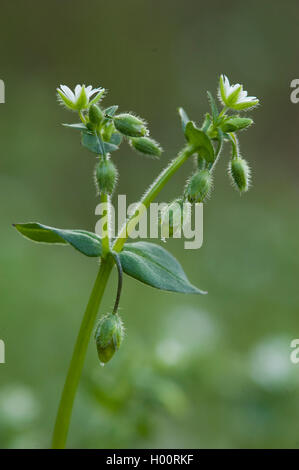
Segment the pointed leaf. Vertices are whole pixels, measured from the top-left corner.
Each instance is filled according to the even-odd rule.
[[[139,242],[135,243],[126,243],[123,250],[119,255],[124,272],[130,276],[148,285],[162,290],[183,293],[205,294],[206,292],[202,291],[191,284],[187,278],[180,264],[170,253],[160,246],[152,243],[144,242]]]
[[[118,108],[118,105],[114,105],[109,107],[104,110],[104,114],[108,115],[109,116],[114,116]]]
[[[212,119],[209,113],[206,113],[205,116],[203,124],[201,129],[205,132],[206,132],[211,124],[212,120]]]
[[[68,244],[87,256],[94,257],[100,257],[102,250],[101,239],[94,233],[82,230],[67,230],[51,227],[38,223],[25,223],[21,224],[14,224],[15,228],[24,236],[33,241],[41,243],[58,244]]]
[[[194,147],[198,154],[204,158],[209,162],[213,162],[215,158],[215,154],[213,146],[210,139],[204,131],[196,127],[193,122],[189,121],[186,126],[185,133],[186,138]]]
[[[84,131],[84,130],[86,131],[87,129],[85,125],[86,124],[81,123],[77,123],[71,124],[63,123],[62,125],[66,127],[72,128],[78,130]]]
[[[190,120],[184,109],[181,106],[178,110],[181,120],[183,132],[185,132],[185,129],[187,124]]]
[[[212,95],[208,90],[207,92],[208,98],[211,108],[212,112],[213,122],[216,123],[218,119],[219,114],[218,110],[217,105]]]
[[[101,154],[102,155],[105,153],[109,153],[118,150],[118,146],[113,143],[104,142],[99,139],[98,136],[87,131],[88,132],[82,132],[82,137],[81,141],[82,145],[92,152],[97,154],[97,155]]]

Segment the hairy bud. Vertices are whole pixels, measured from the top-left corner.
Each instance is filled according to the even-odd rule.
[[[114,119],[114,124],[117,130],[124,135],[131,137],[142,137],[147,134],[147,130],[144,121],[134,115],[127,113],[117,115]]]
[[[245,192],[248,190],[250,181],[250,169],[246,161],[240,157],[236,157],[231,160],[229,164],[229,174],[231,178],[233,185],[241,192]]]
[[[122,342],[124,335],[124,329],[123,324],[118,314],[108,314],[100,319],[96,329],[95,336],[96,344],[99,358],[102,363],[106,363],[112,358],[114,354],[119,348]]]
[[[189,181],[186,188],[186,195],[190,203],[199,202],[203,202],[209,194],[212,187],[212,175],[208,169],[202,169],[194,174]]]
[[[101,159],[97,165],[95,174],[98,187],[99,191],[105,194],[112,194],[114,189],[117,177],[117,170],[115,166],[111,160],[105,159]]]
[[[154,140],[148,137],[140,137],[138,138],[134,138],[130,139],[130,143],[134,149],[135,148],[138,151],[144,154],[157,157],[160,157],[163,150],[162,149],[158,143]]]
[[[222,123],[221,128],[223,132],[233,132],[249,127],[253,122],[253,120],[249,118],[242,118],[238,116],[231,116]]]
[[[190,219],[191,215],[191,208],[189,203],[184,201],[180,198],[173,201],[165,207],[165,209],[161,211],[160,221],[161,231],[161,235],[162,239],[175,237],[181,235],[181,230]]]
[[[92,104],[89,109],[89,119],[90,123],[97,127],[99,126],[103,119],[103,114],[102,110],[97,106],[98,105]]]

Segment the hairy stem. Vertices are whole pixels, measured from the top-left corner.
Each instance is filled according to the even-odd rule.
[[[153,183],[148,189],[138,204],[134,213],[128,220],[124,226],[121,230],[118,236],[113,245],[113,250],[117,252],[121,251],[132,229],[136,226],[143,214],[150,204],[155,198],[163,188],[168,181],[174,174],[183,164],[194,152],[194,149],[190,146],[186,146],[179,154],[160,174]]]
[[[53,435],[52,448],[63,448],[65,447],[71,416],[74,400],[81,375],[88,345],[102,297],[113,266],[113,260],[111,256],[106,259],[101,261],[101,265],[84,315],[78,335],[62,394],[58,411]]]
[[[109,230],[109,199],[107,194],[101,193],[101,202],[106,204],[106,210],[107,222],[103,227],[102,246],[103,253],[103,257],[106,257],[110,250]]]

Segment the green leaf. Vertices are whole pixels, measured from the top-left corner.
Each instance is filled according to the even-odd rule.
[[[69,124],[63,123],[62,125],[66,127],[72,128],[77,130],[86,131],[87,129],[85,125],[86,124],[80,123]]]
[[[109,107],[104,110],[104,114],[110,116],[114,116],[118,108],[118,105],[114,105]]]
[[[101,256],[102,250],[101,239],[94,233],[82,230],[67,230],[51,227],[38,223],[24,223],[22,224],[14,224],[14,226],[22,235],[31,240],[36,242],[54,244],[68,244],[87,256],[93,257],[97,257]]]
[[[202,130],[205,132],[207,131],[211,124],[212,120],[212,119],[209,113],[206,113],[205,116],[204,121],[202,126]]]
[[[123,137],[120,133],[116,132],[114,133],[113,133],[110,139],[109,143],[115,145],[115,146],[119,146],[121,144]]]
[[[181,106],[178,110],[181,120],[183,132],[185,132],[185,129],[187,124],[190,120],[184,109]]]
[[[211,108],[213,120],[214,123],[216,123],[218,119],[219,113],[216,102],[215,101],[212,95],[208,90],[207,92],[208,98]]]
[[[103,149],[100,145],[98,137],[94,134],[91,133],[87,131],[88,132],[83,131],[82,134],[81,144],[86,148],[92,152],[97,154],[101,154],[103,153]]]
[[[186,126],[185,133],[186,138],[190,144],[192,144],[199,155],[203,157],[208,162],[213,162],[215,159],[215,152],[212,144],[210,139],[204,131],[196,127],[193,122],[189,121]]]
[[[110,143],[111,141],[109,143],[107,142],[103,142],[105,151],[105,153],[110,153],[114,151],[118,150],[119,147],[118,146],[113,144],[114,143]]]
[[[123,270],[128,275],[148,285],[162,290],[183,293],[205,294],[206,292],[202,291],[191,284],[178,261],[168,252],[160,246],[152,243],[144,242],[126,243],[123,250],[119,255]]]
[[[118,150],[118,146],[113,143],[109,142],[104,142],[99,139],[98,136],[87,131],[87,132],[83,131],[85,132],[82,132],[82,137],[81,142],[83,146],[92,152],[97,154],[97,155],[101,154],[102,155],[105,153],[110,153],[114,151]]]
[[[221,129],[219,127],[218,130],[218,144],[216,150],[216,158],[217,158],[221,151],[223,146],[224,139],[224,135]]]

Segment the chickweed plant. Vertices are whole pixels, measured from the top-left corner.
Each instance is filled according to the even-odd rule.
[[[231,85],[227,77],[221,74],[219,82],[218,95],[222,108],[220,112],[212,94],[207,92],[211,111],[205,114],[201,127],[195,124],[181,107],[178,111],[186,141],[179,153],[157,177],[142,197],[133,215],[129,217],[115,239],[111,239],[107,222],[101,235],[78,229],[66,230],[35,223],[25,223],[15,224],[15,228],[24,236],[36,242],[71,245],[86,256],[99,258],[99,270],[82,321],[59,405],[52,443],[53,448],[65,448],[73,405],[82,370],[87,349],[95,324],[100,304],[113,267],[118,269],[118,287],[113,311],[102,314],[95,329],[95,342],[100,363],[106,364],[120,348],[124,338],[124,327],[118,311],[124,273],[150,286],[163,290],[184,293],[203,294],[206,293],[191,284],[177,260],[167,251],[159,245],[142,241],[131,243],[126,242],[131,231],[135,228],[144,212],[176,172],[191,159],[195,161],[194,170],[175,200],[170,202],[160,219],[162,235],[167,224],[168,233],[171,237],[183,221],[180,211],[184,203],[191,205],[205,202],[212,190],[215,169],[225,142],[231,146],[231,156],[228,166],[229,178],[240,193],[248,191],[250,179],[249,165],[241,156],[237,134],[252,125],[252,118],[240,116],[240,112],[250,110],[260,102],[256,97],[248,97],[241,84]],[[141,154],[159,158],[163,149],[149,134],[147,122],[131,113],[118,113],[118,106],[103,107],[101,103],[106,89],[77,85],[74,91],[62,84],[57,90],[58,101],[69,110],[78,114],[80,122],[65,125],[81,135],[81,144],[95,155],[96,160],[94,177],[100,202],[107,204],[108,221],[110,200],[117,184],[118,172],[110,154],[118,150],[123,140],[127,140],[132,148]]]

